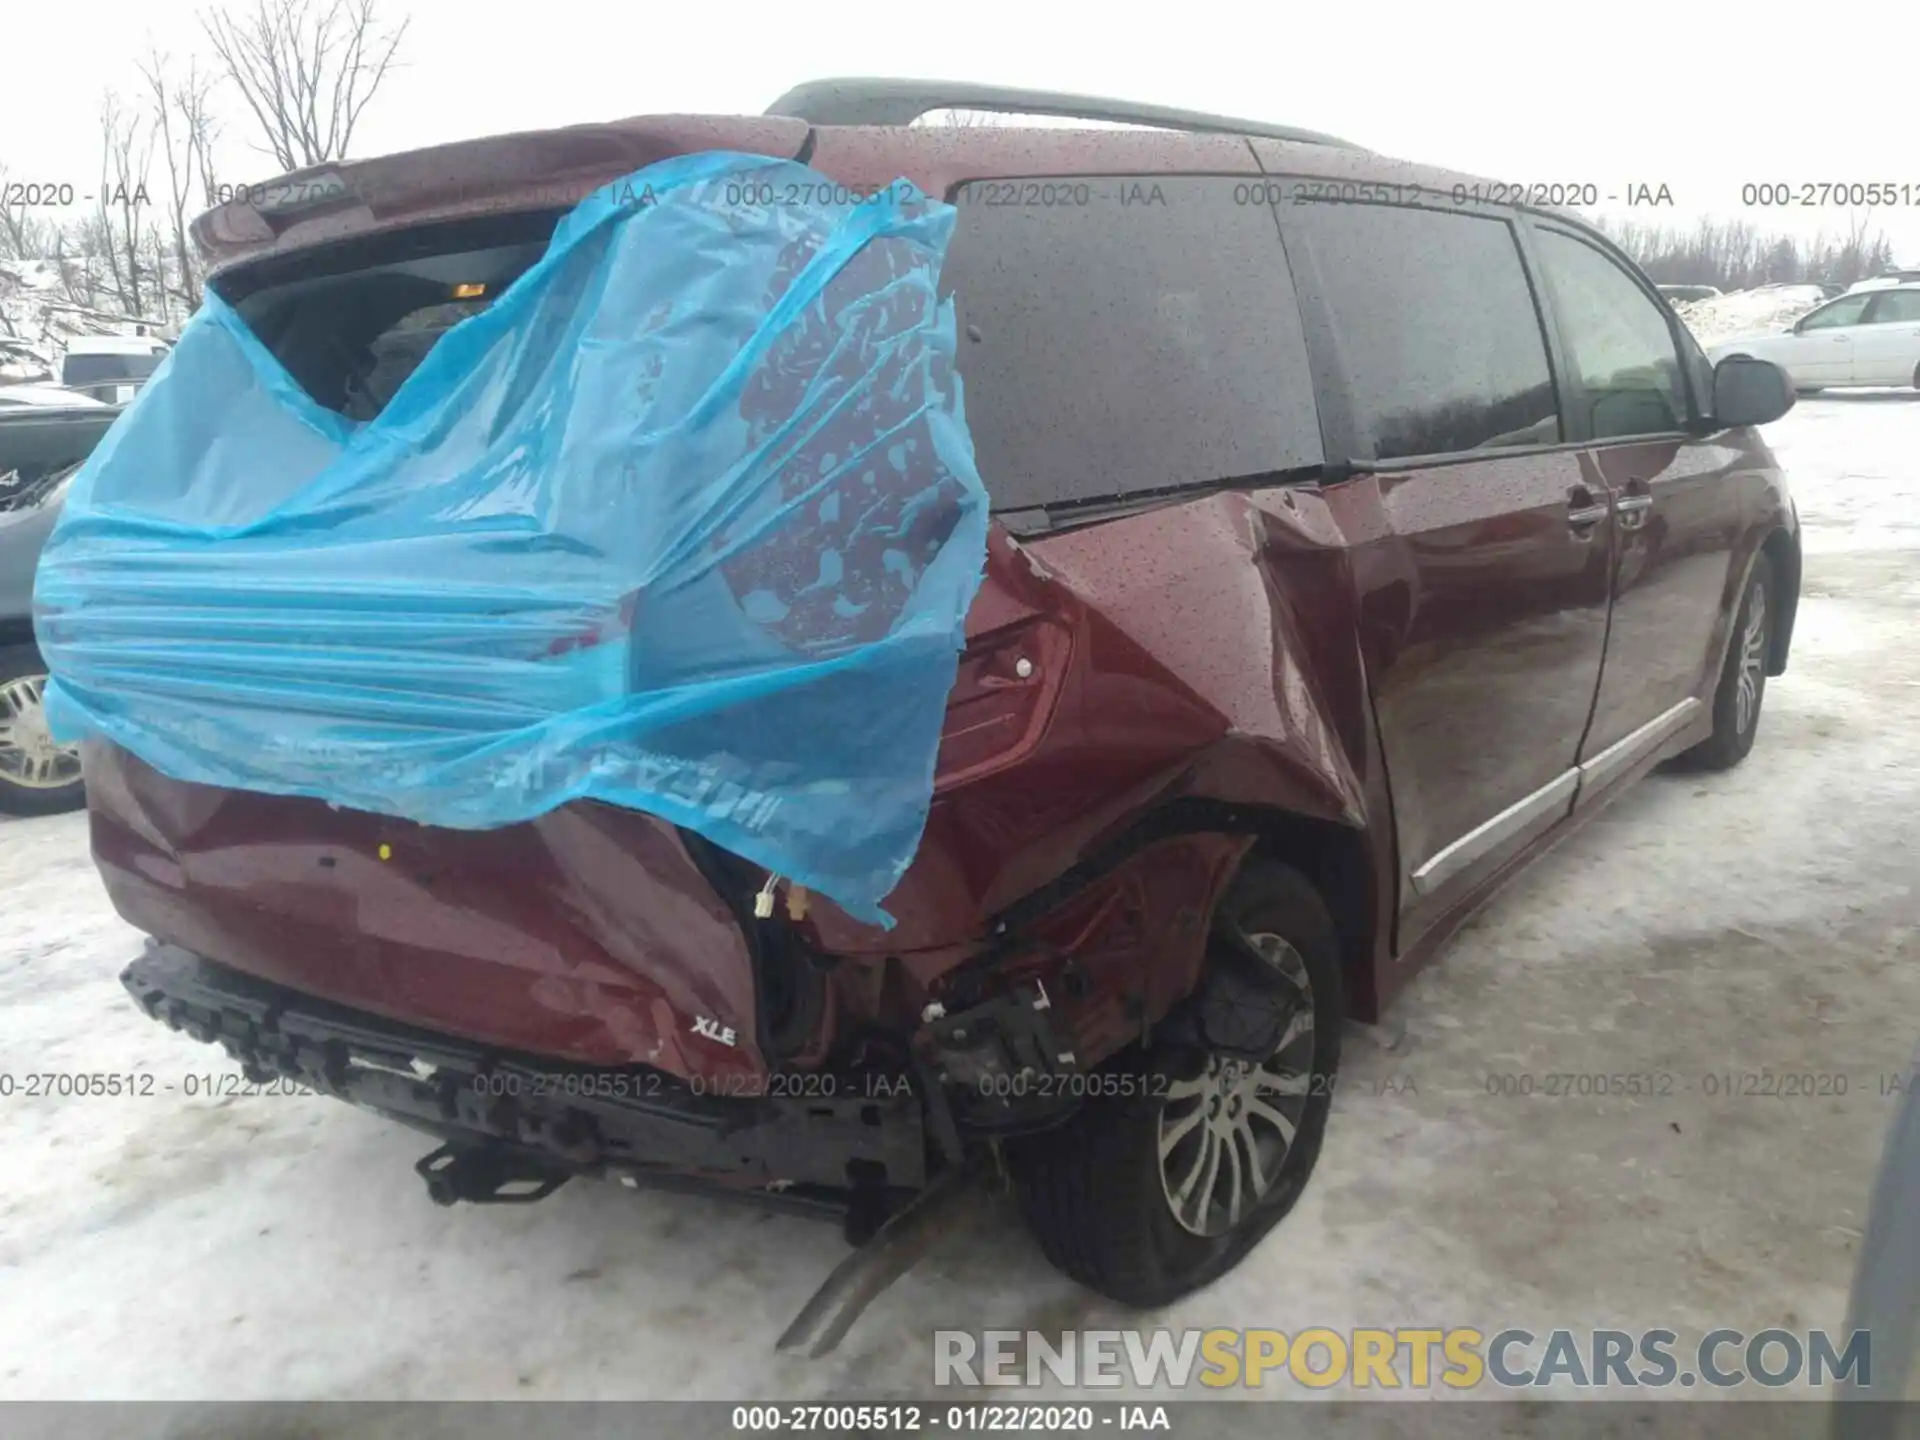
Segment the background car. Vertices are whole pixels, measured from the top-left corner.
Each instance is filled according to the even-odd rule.
[[[1920,283],[1920,268],[1897,268],[1886,271],[1882,275],[1859,281],[1845,288],[1844,293],[1879,290],[1903,284]]]
[[[1871,1380],[1849,1376],[1838,1386],[1831,1428],[1831,1440],[1914,1440],[1920,1429],[1920,1313],[1920,1053],[1900,1079],[1895,1113],[1871,1199],[1867,1228],[1861,1242],[1843,1336],[1864,1330],[1871,1338]]]
[[[1709,299],[1719,296],[1722,292],[1717,287],[1709,285],[1664,284],[1656,286],[1657,291],[1673,303],[1677,303]]]
[[[1853,290],[1810,311],[1782,332],[1723,341],[1709,352],[1714,361],[1738,355],[1773,361],[1787,370],[1797,389],[1807,394],[1831,386],[1920,386],[1920,283],[1903,283],[1874,290]]]
[[[27,406],[42,408],[98,408],[106,403],[82,392],[51,384],[29,384],[0,387],[0,406],[7,407]]]
[[[125,403],[154,371],[170,348],[170,342],[155,336],[87,336],[70,340],[61,363],[60,384],[107,403]]]
[[[0,811],[18,814],[48,814],[78,808],[85,801],[77,747],[55,745],[46,729],[43,707],[47,668],[35,641],[31,620],[32,591],[37,560],[61,507],[67,481],[119,415],[119,407],[50,386],[0,388]]]

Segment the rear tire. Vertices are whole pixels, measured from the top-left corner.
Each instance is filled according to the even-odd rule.
[[[1235,958],[1252,954],[1252,974],[1280,1005],[1281,1041],[1258,1063],[1198,1046],[1125,1051],[1100,1072],[1110,1082],[1061,1127],[1008,1143],[1008,1155],[1023,1213],[1051,1263],[1078,1282],[1122,1304],[1147,1307],[1165,1304],[1210,1282],[1236,1265],[1296,1203],[1316,1163],[1329,1113],[1344,1016],[1339,950],[1333,922],[1318,892],[1297,870],[1255,855],[1242,868],[1217,908],[1209,950],[1215,964],[1225,936],[1245,937]]]
[[[1771,566],[1764,552],[1755,559],[1735,622],[1713,708],[1714,729],[1710,737],[1679,757],[1687,768],[1726,771],[1744,759],[1754,744],[1763,701],[1772,627]]]
[[[77,752],[69,747],[55,747],[46,735],[43,698],[47,675],[46,664],[34,646],[24,645],[0,649],[0,812],[29,816],[57,814],[79,808],[86,802]]]

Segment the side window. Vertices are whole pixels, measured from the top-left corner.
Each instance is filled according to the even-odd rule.
[[[1920,291],[1910,290],[1883,291],[1873,298],[1873,303],[1866,317],[1866,323],[1873,324],[1906,323],[1920,322]]]
[[[960,186],[951,198],[959,211],[941,282],[955,297],[965,412],[981,474],[999,511],[1319,465],[1324,458],[1298,306],[1270,208],[1234,203],[1233,177],[1159,175],[1041,182],[979,181]],[[1051,203],[1028,202],[1028,189]]]
[[[1823,307],[1810,312],[1797,327],[1803,331],[1855,325],[1861,323],[1869,301],[1873,298],[1872,292],[1843,297]]]
[[[1326,302],[1362,436],[1376,459],[1553,443],[1561,439],[1557,404],[1538,315],[1513,232],[1505,220],[1362,203],[1325,203],[1289,208],[1288,221],[1307,240],[1320,293]]]
[[[1622,267],[1597,248],[1555,230],[1538,232],[1538,251],[1571,363],[1584,385],[1593,439],[1673,432],[1683,428],[1689,416],[1686,385],[1666,311],[1652,300]]]

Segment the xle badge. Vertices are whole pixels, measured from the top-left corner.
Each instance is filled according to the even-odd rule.
[[[695,1017],[692,1027],[694,1033],[731,1047],[736,1045],[736,1032],[730,1027],[721,1027],[716,1020],[708,1017]]]

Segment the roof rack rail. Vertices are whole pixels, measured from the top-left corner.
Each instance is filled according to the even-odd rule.
[[[936,110],[959,109],[1004,113],[1044,115],[1199,132],[1252,136],[1354,149],[1364,147],[1315,131],[1143,103],[962,82],[923,81],[893,78],[836,78],[809,81],[794,87],[768,107],[766,114],[803,120],[811,124],[904,126]]]

